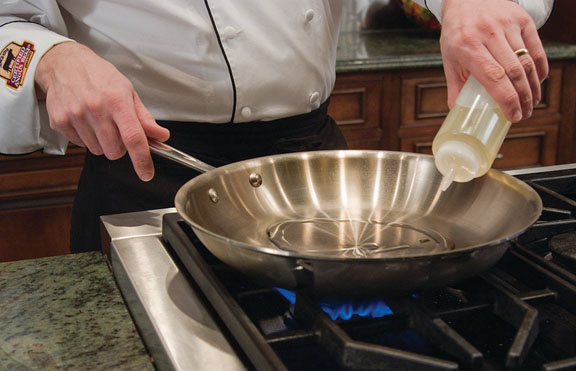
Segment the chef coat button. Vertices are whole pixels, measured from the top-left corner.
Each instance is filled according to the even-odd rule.
[[[308,9],[305,13],[305,18],[306,22],[309,22],[314,18],[315,14],[314,10],[312,9]]]
[[[221,32],[221,36],[225,39],[231,39],[235,37],[237,33],[237,31],[234,27],[230,26],[226,26]]]
[[[246,106],[241,109],[241,113],[242,117],[246,118],[247,119],[251,117],[252,115],[252,111],[250,107]]]
[[[320,93],[318,92],[313,92],[309,97],[310,104],[315,108],[318,108],[320,105],[319,99],[320,97]]]

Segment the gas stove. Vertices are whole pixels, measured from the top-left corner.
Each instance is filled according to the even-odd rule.
[[[544,208],[541,219],[513,242],[511,248],[494,268],[475,277],[450,286],[398,297],[352,298],[311,296],[260,285],[223,264],[202,245],[173,208],[107,216],[101,218],[110,242],[110,258],[113,271],[131,313],[157,368],[161,370],[213,369],[299,370],[338,369],[481,370],[521,369],[565,370],[576,369],[576,164],[508,172],[532,185],[543,200]]]

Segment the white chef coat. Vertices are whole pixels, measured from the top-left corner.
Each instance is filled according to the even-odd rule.
[[[147,108],[156,119],[213,123],[266,121],[306,113],[318,108],[329,97],[335,81],[335,59],[342,0],[295,0],[283,1],[241,0],[27,0],[0,0],[0,110],[0,153],[18,154],[43,149],[45,153],[64,154],[67,144],[66,139],[50,129],[45,106],[36,99],[33,78],[37,64],[42,55],[55,44],[69,40],[81,42],[112,63],[129,78]],[[527,7],[535,19],[547,17],[553,0],[515,0]],[[441,0],[415,0],[422,5],[426,5],[440,18]]]
[[[553,6],[554,0],[509,0],[518,4],[524,8],[530,15],[538,28],[542,27],[548,18],[552,10]],[[440,22],[442,19],[442,15],[441,13],[443,0],[414,0],[417,2],[427,7],[436,17]]]

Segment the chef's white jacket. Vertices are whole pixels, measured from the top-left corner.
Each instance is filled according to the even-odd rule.
[[[85,44],[113,64],[130,79],[145,105],[156,119],[215,123],[264,121],[306,113],[318,108],[330,95],[335,81],[335,59],[342,0],[79,0],[0,0],[0,153],[17,154],[43,149],[45,153],[64,154],[67,144],[66,139],[50,129],[45,107],[36,98],[34,86],[35,69],[42,55],[54,45],[70,39]],[[544,23],[551,9],[553,0],[514,0],[524,6],[540,26]],[[415,0],[425,5],[440,19],[442,0]]]

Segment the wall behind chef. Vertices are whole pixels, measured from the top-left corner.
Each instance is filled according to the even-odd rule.
[[[74,252],[99,249],[98,215],[172,206],[175,191],[196,173],[158,158],[153,162],[147,146],[147,137],[170,143],[216,166],[256,156],[293,151],[346,148],[345,140],[326,110],[335,79],[335,58],[343,0],[240,1],[230,0],[34,0],[22,1],[0,0],[0,109],[3,117],[0,126],[0,153],[19,154],[42,149],[45,153],[64,154],[68,141],[88,148],[74,207],[71,248]],[[416,0],[428,8],[443,22],[441,42],[450,106],[470,73],[478,77],[499,104],[512,122],[531,116],[532,107],[541,98],[540,83],[548,74],[547,59],[536,31],[550,13],[553,0]],[[530,53],[519,58],[513,51],[526,47]]]

